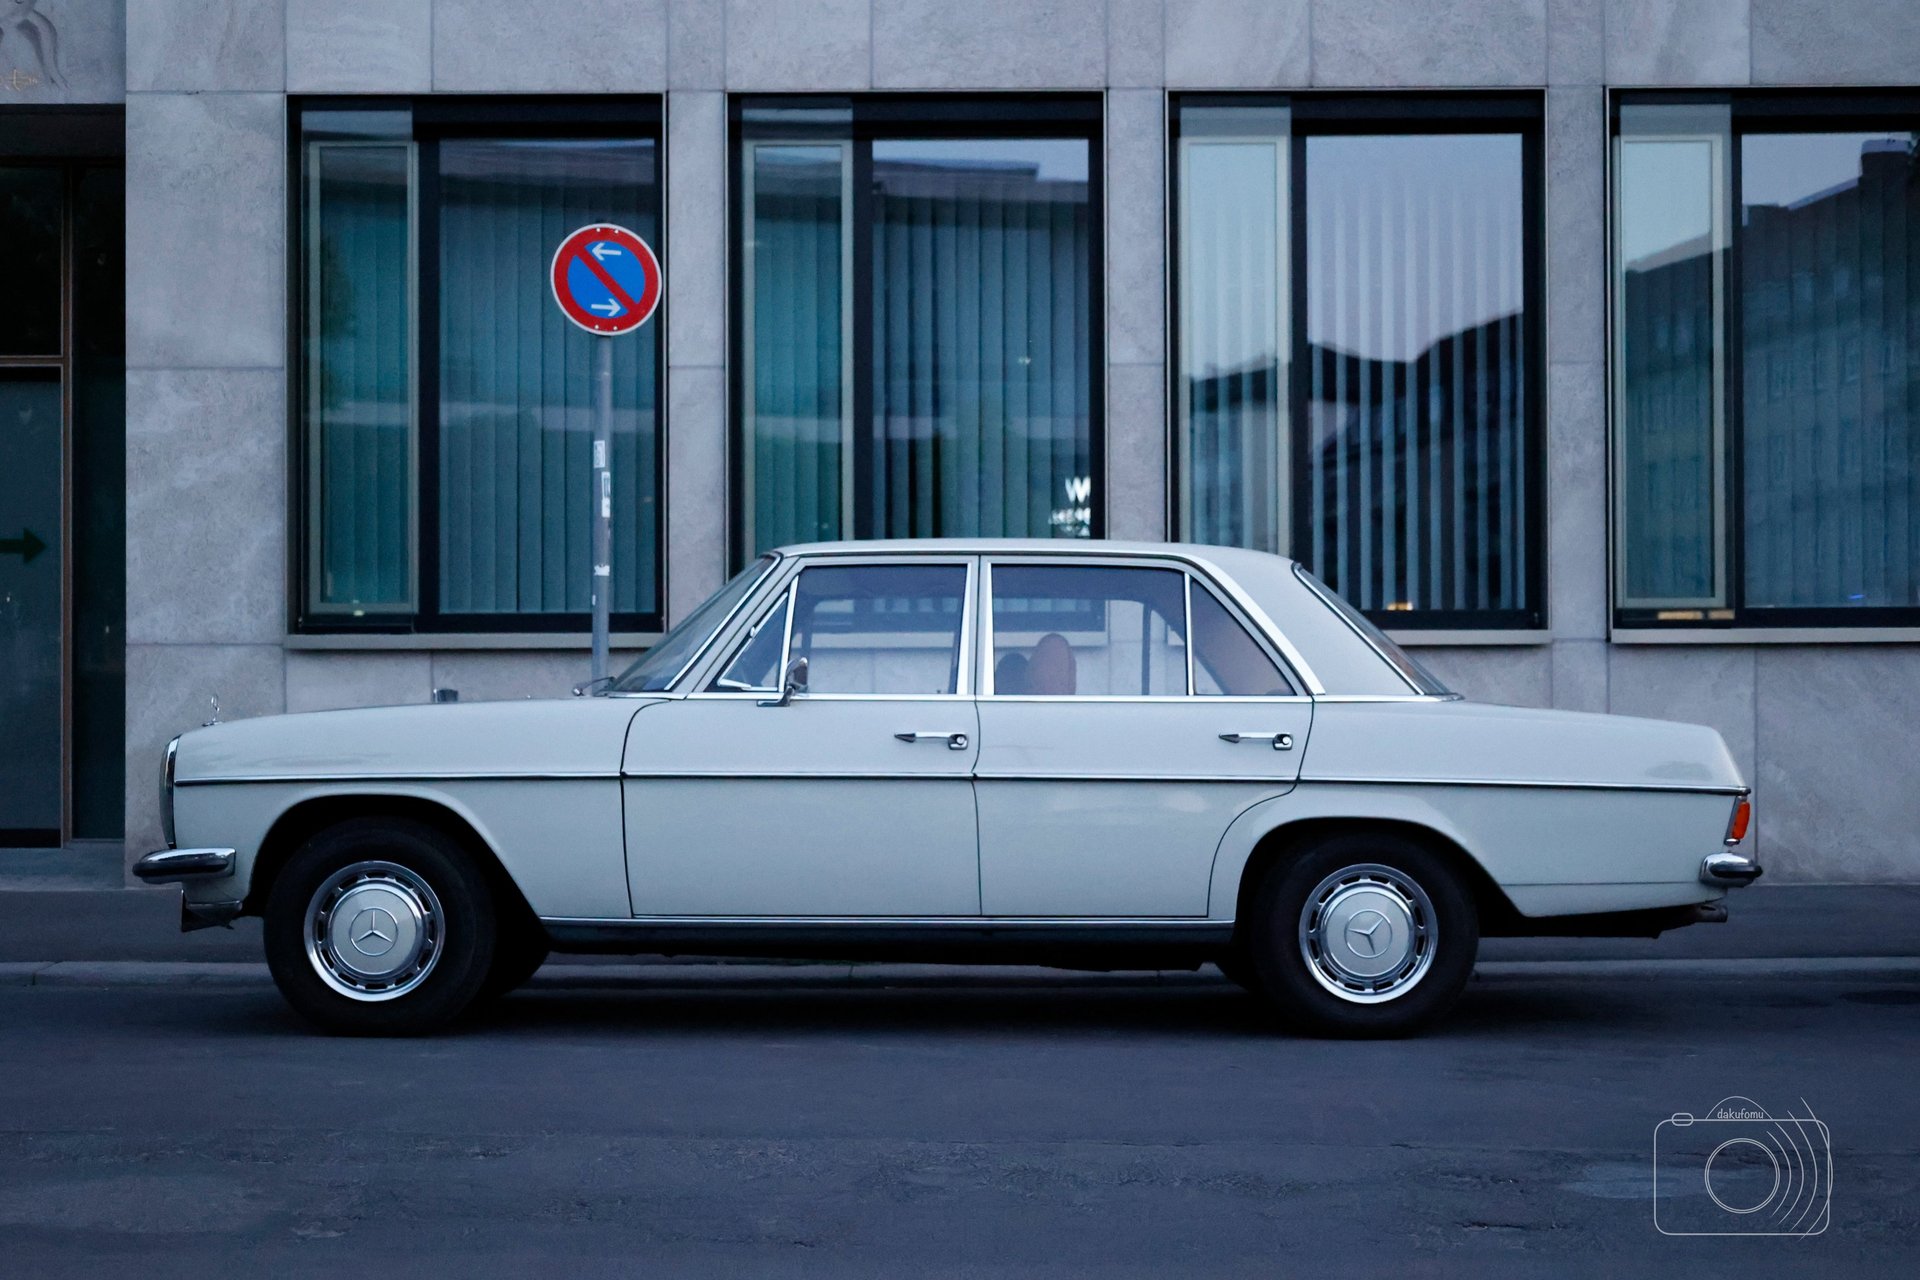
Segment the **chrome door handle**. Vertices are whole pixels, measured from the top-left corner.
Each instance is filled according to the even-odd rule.
[[[894,734],[897,739],[903,742],[912,743],[927,741],[943,741],[952,750],[965,750],[969,745],[969,738],[967,734],[960,732],[932,731],[907,731]]]
[[[1254,732],[1224,733],[1218,735],[1222,741],[1235,744],[1259,742],[1268,744],[1276,751],[1290,750],[1294,744],[1291,735],[1283,732],[1258,731]]]

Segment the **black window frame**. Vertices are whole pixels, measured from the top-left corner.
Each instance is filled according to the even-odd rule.
[[[1182,110],[1191,107],[1289,110],[1289,208],[1283,213],[1288,230],[1290,360],[1296,375],[1288,379],[1287,406],[1291,504],[1287,531],[1291,556],[1311,546],[1310,505],[1305,499],[1311,434],[1300,426],[1307,421],[1308,379],[1299,373],[1309,366],[1306,142],[1313,137],[1387,135],[1520,134],[1522,150],[1521,189],[1523,335],[1528,349],[1522,368],[1527,390],[1522,428],[1528,449],[1524,473],[1527,491],[1521,512],[1526,570],[1523,576],[1529,608],[1476,610],[1363,611],[1377,626],[1403,633],[1422,631],[1540,631],[1548,628],[1547,385],[1546,318],[1545,92],[1538,90],[1383,91],[1176,92],[1168,94],[1167,189],[1166,467],[1168,528],[1180,529],[1187,499],[1187,478],[1178,427],[1181,374],[1180,322],[1180,151]]]
[[[602,95],[589,98],[521,95],[290,95],[287,105],[288,225],[287,395],[292,447],[288,471],[291,523],[288,544],[289,615],[292,633],[319,635],[423,635],[584,632],[591,627],[591,611],[532,613],[444,613],[439,610],[440,530],[439,450],[440,304],[439,147],[448,139],[647,139],[655,145],[655,217],[664,271],[667,224],[665,106],[662,95]],[[417,454],[414,500],[416,598],[414,611],[373,614],[358,619],[310,611],[308,556],[310,483],[306,457],[310,436],[305,404],[307,353],[302,325],[306,310],[303,117],[309,112],[408,112],[412,122],[409,138],[418,149],[414,197],[416,204],[414,351]],[[654,347],[658,526],[653,540],[656,609],[612,613],[611,628],[620,632],[657,633],[665,628],[668,593],[666,548],[670,482],[667,463],[670,425],[666,336],[670,302],[665,290],[643,333],[624,340],[650,342]],[[536,264],[545,288],[545,264]]]
[[[735,572],[760,552],[746,543],[746,507],[752,502],[740,461],[750,447],[745,417],[746,293],[742,185],[737,179],[746,140],[746,113],[766,110],[843,111],[849,117],[846,139],[852,143],[852,418],[854,425],[852,455],[854,529],[841,529],[842,539],[874,538],[870,525],[873,443],[873,221],[871,203],[861,195],[871,190],[872,142],[895,139],[1056,138],[1087,142],[1090,249],[1089,454],[1096,483],[1092,496],[1089,541],[1107,537],[1106,360],[1104,95],[1094,92],[1014,93],[735,94],[729,95],[726,166],[729,175],[727,221],[728,300],[727,565]],[[795,138],[819,138],[817,130],[795,130]],[[757,123],[756,137],[769,136]]]
[[[1748,132],[1872,132],[1886,128],[1889,117],[1907,116],[1912,131],[1920,134],[1920,89],[1820,87],[1795,89],[1617,90],[1608,93],[1606,333],[1608,462],[1608,607],[1613,629],[1632,632],[1735,631],[1798,629],[1845,631],[1872,628],[1920,628],[1920,606],[1746,606],[1745,384],[1747,364],[1741,324],[1746,297],[1742,281],[1744,229],[1741,214],[1743,167],[1741,139]],[[1728,239],[1725,275],[1727,297],[1717,338],[1724,350],[1723,382],[1719,388],[1725,408],[1723,527],[1717,532],[1725,541],[1726,605],[1714,607],[1622,607],[1618,557],[1621,513],[1615,471],[1620,429],[1616,401],[1619,367],[1617,323],[1617,151],[1623,106],[1728,107]]]

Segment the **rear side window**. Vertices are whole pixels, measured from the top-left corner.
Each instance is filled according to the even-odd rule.
[[[1185,628],[1185,575],[1180,570],[1139,567],[999,564],[992,569],[992,631],[993,693],[1004,696],[1102,697],[1185,696],[1188,691]]]

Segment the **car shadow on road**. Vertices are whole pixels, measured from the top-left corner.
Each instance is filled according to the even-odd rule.
[[[726,989],[722,983],[696,990],[649,990],[639,981],[631,987],[524,990],[469,1015],[460,1026],[469,1034],[540,1034],[555,1031],[629,1031],[642,1034],[778,1033],[784,1035],[979,1033],[1058,1036],[1161,1035],[1183,1039],[1314,1038],[1288,1025],[1258,998],[1225,981],[1168,987],[1026,987],[989,983],[913,988]],[[1485,1038],[1549,1031],[1578,1038],[1655,1030],[1675,1017],[1660,1001],[1636,1001],[1633,992],[1600,992],[1583,983],[1575,999],[1564,989],[1470,988],[1452,1013],[1427,1036]]]

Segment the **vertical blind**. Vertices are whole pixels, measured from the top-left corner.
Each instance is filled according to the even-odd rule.
[[[1920,166],[1916,166],[1916,133],[1746,134],[1742,139],[1740,261],[1744,477],[1744,603],[1749,607],[1920,606]]]
[[[1511,610],[1529,608],[1526,523],[1529,453],[1522,148],[1518,134],[1337,137],[1306,139],[1307,409],[1305,448],[1308,560],[1323,579],[1363,610]]]
[[[590,602],[592,343],[602,340],[563,320],[551,297],[546,271],[555,246],[566,233],[590,222],[614,221],[657,243],[655,148],[651,141],[548,141],[448,139],[439,147],[439,597],[443,614],[585,612]],[[613,610],[651,613],[658,608],[659,448],[655,343],[645,330],[613,342]]]
[[[1180,213],[1182,463],[1187,483],[1183,533],[1191,540],[1283,553],[1289,546],[1286,442],[1287,374],[1291,343],[1286,268],[1289,150],[1282,112],[1268,136],[1238,136],[1239,128],[1256,129],[1260,120],[1240,121],[1241,112],[1220,111],[1222,136],[1189,137],[1182,143]]]
[[[1670,621],[1761,619],[1770,611],[1910,608],[1920,605],[1920,138],[1911,128],[1846,132],[1782,128],[1776,109],[1742,129],[1739,105],[1706,103],[1622,105],[1616,147],[1616,368],[1618,604],[1664,612]]]
[[[311,440],[312,605],[322,612],[374,612],[411,609],[414,598],[412,564],[414,467],[411,290],[413,249],[410,192],[411,146],[406,143],[337,142],[309,145],[308,318],[308,417]]]
[[[873,472],[868,494],[868,526],[877,537],[952,535],[1087,536],[1089,523],[1074,510],[1089,504],[1091,479],[1091,246],[1086,144],[1081,140],[966,142],[893,141],[873,143]]]
[[[759,550],[788,543],[836,539],[842,526],[846,433],[852,411],[846,368],[850,297],[845,274],[848,265],[850,157],[848,146],[758,143],[749,147],[745,172],[745,196],[752,228],[746,255],[752,340],[747,353],[747,420],[752,431],[746,461],[753,471],[748,493],[751,541]]]
[[[1179,339],[1183,535],[1196,540],[1291,553],[1357,606],[1371,612],[1466,615],[1537,612],[1531,526],[1537,355],[1527,309],[1528,211],[1525,134],[1519,130],[1398,133],[1338,130],[1281,107],[1190,105],[1180,108]],[[1295,250],[1304,278],[1293,280]]]
[[[842,136],[821,141],[747,139],[741,153],[744,252],[743,427],[747,544],[755,550],[806,539],[958,535],[1087,536],[1091,531],[1096,467],[1093,456],[1094,232],[1090,195],[1090,144],[1084,139],[965,138],[869,140]],[[856,385],[871,402],[865,423],[855,424]],[[851,190],[855,169],[869,176],[862,192]]]
[[[1653,609],[1723,605],[1726,601],[1722,520],[1725,419],[1721,331],[1725,309],[1728,233],[1726,217],[1729,115],[1725,105],[1623,105],[1617,149],[1613,230],[1619,275],[1615,290],[1617,570],[1621,603]]]

